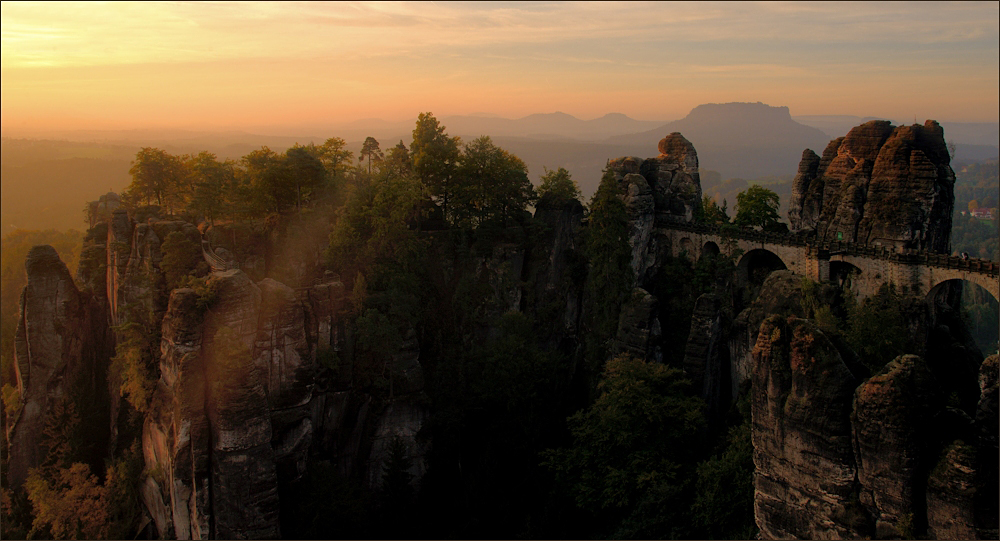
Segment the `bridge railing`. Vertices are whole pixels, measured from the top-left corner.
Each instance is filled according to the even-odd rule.
[[[702,234],[707,234],[768,244],[779,244],[787,246],[806,246],[811,256],[823,251],[836,255],[849,255],[881,259],[902,263],[921,264],[990,275],[1000,276],[1000,263],[989,260],[976,258],[964,259],[960,257],[920,250],[904,249],[898,250],[893,246],[869,245],[860,243],[840,241],[818,241],[812,234],[772,232],[698,223],[669,223],[660,226],[665,228]]]

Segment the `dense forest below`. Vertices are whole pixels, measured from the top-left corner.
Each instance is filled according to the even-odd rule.
[[[22,487],[10,488],[6,460],[3,473],[3,538],[132,538],[138,535],[167,535],[140,502],[139,487],[169,478],[142,456],[144,423],[163,413],[163,367],[177,326],[222,311],[223,283],[218,276],[237,267],[263,291],[313,291],[320,286],[341,291],[342,338],[310,350],[310,386],[346,394],[350,412],[422,412],[417,432],[386,438],[377,468],[345,470],[343,457],[316,442],[296,465],[277,464],[277,530],[261,530],[288,538],[754,538],[754,455],[749,384],[712,403],[689,373],[690,337],[706,298],[728,306],[729,317],[767,302],[814,322],[858,374],[878,375],[903,354],[927,353],[911,338],[910,301],[890,287],[861,301],[846,287],[780,275],[792,294],[768,298],[767,269],[747,284],[737,283],[738,252],[663,258],[645,292],[634,274],[628,209],[610,161],[589,201],[567,168],[544,169],[535,187],[524,161],[486,136],[466,141],[448,134],[433,114],[420,114],[408,146],[402,142],[386,147],[370,136],[355,154],[340,137],[277,152],[265,146],[237,159],[144,147],[133,157],[126,189],[86,208],[80,218],[95,226],[86,232],[16,232],[3,237],[2,318],[4,455],[10,423],[21,414],[13,358],[15,328],[25,260],[34,244],[53,245],[81,291],[98,299],[112,289],[102,279],[111,253],[140,254],[139,247],[108,243],[122,214],[160,234],[158,252],[127,287],[143,293],[121,300],[103,387],[75,386],[45,418],[41,467],[31,470]],[[731,230],[786,231],[781,196],[791,193],[791,177],[772,176],[755,183],[703,171],[693,220]],[[997,261],[997,224],[959,218],[961,209],[996,207],[996,162],[969,166],[958,175],[952,246],[956,250]],[[979,340],[978,360],[996,347],[996,301],[967,288],[965,323],[994,331]],[[224,375],[257,372],[233,330],[222,325],[211,338]],[[956,384],[947,397],[954,409],[977,412],[967,388]],[[356,437],[373,450],[379,428],[366,427]],[[900,533],[926,532],[926,518],[919,518]],[[355,437],[347,431],[328,437],[338,442]],[[90,436],[111,431],[103,447]],[[182,300],[190,298],[191,310],[177,316]],[[212,388],[208,393],[237,393],[232,388]],[[655,341],[655,353],[635,346]]]

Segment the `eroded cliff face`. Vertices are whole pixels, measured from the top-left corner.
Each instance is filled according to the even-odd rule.
[[[867,517],[852,500],[856,471],[853,461],[851,418],[854,390],[858,382],[828,338],[808,320],[771,316],[762,323],[754,351],[752,412],[755,477],[755,516],[763,538],[806,538],[819,539],[856,537],[870,530]]]
[[[66,266],[52,247],[47,245],[32,247],[25,262],[27,283],[22,292],[15,338],[15,355],[16,387],[20,395],[21,405],[20,413],[13,422],[10,434],[9,478],[12,486],[21,486],[27,477],[29,468],[37,468],[44,457],[41,442],[43,436],[45,416],[58,402],[69,400],[72,387],[86,381],[93,369],[82,362],[87,334],[86,301],[77,289]]]
[[[844,137],[831,141],[820,158],[811,150],[804,151],[792,188],[792,196],[789,203],[789,218],[791,229],[798,232],[814,232],[821,241],[839,240],[942,252],[949,252],[952,213],[954,204],[953,188],[955,180],[942,128],[936,121],[929,120],[923,125],[893,126],[887,121],[871,121],[854,128]]]
[[[995,416],[988,430],[960,409],[947,405],[944,385],[919,355],[900,355],[867,380],[841,356],[837,346],[808,320],[772,315],[763,321],[753,352],[753,434],[755,473],[755,517],[763,538],[910,538],[924,534],[943,539],[995,539],[997,528],[997,464]],[[996,407],[996,360],[984,362],[979,406],[985,420]]]
[[[674,132],[660,140],[658,147],[660,155],[654,158],[622,157],[609,162],[608,167],[614,174],[619,186],[619,192],[627,208],[629,224],[629,242],[632,249],[632,265],[637,285],[647,288],[658,267],[670,253],[670,245],[665,236],[656,234],[656,228],[671,223],[688,223],[693,222],[695,211],[700,205],[702,195],[697,154],[692,144],[679,133]]]

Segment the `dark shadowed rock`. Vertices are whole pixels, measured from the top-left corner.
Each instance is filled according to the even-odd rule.
[[[789,206],[789,219],[792,231],[815,231],[820,240],[837,240],[838,233],[846,241],[943,252],[949,251],[952,212],[954,204],[953,188],[955,179],[942,129],[936,121],[929,120],[923,125],[893,127],[888,121],[871,121],[854,128],[845,137],[832,141],[819,160],[811,150],[803,153]]]
[[[43,436],[45,416],[57,402],[72,400],[69,393],[73,386],[92,371],[92,367],[85,366],[82,360],[86,337],[86,328],[84,300],[78,291],[66,266],[51,245],[34,246],[29,252],[25,262],[27,283],[22,291],[15,337],[15,385],[19,393],[21,405],[20,412],[10,423],[9,479],[12,486],[20,487],[28,476],[28,470],[39,466],[44,456],[40,447]]]
[[[614,340],[613,354],[627,353],[639,359],[662,361],[662,354],[659,340],[662,334],[659,320],[657,316],[657,298],[640,288],[635,288],[629,301],[623,305],[619,319],[617,334]]]
[[[691,320],[691,328],[685,350],[683,366],[686,375],[691,379],[694,389],[699,391],[707,406],[710,419],[722,410],[727,408],[732,397],[731,392],[728,341],[729,322],[718,295],[714,294],[702,294],[696,301]]]
[[[853,499],[856,470],[853,463],[850,418],[853,394],[857,381],[842,360],[836,348],[817,327],[807,320],[771,316],[762,323],[753,353],[752,438],[754,449],[755,516],[762,538],[838,538],[857,537],[870,531],[869,518]]]
[[[974,524],[974,495],[976,491],[977,464],[975,448],[957,440],[948,447],[939,462],[933,469],[928,480],[926,497],[928,533],[933,539],[978,539]]]

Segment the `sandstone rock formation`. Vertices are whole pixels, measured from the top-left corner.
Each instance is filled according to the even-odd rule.
[[[662,334],[660,323],[657,317],[657,298],[640,288],[634,288],[631,297],[622,307],[617,332],[612,350],[613,354],[626,353],[638,359],[646,359],[651,361],[662,362],[662,354],[659,342]]]
[[[922,492],[932,459],[933,440],[929,421],[942,407],[942,397],[931,373],[922,358],[912,355],[906,355],[895,359],[857,389],[853,413],[858,481],[861,487],[860,501],[877,520],[877,530],[880,535],[906,535],[919,525],[925,513]]]
[[[802,293],[801,288],[801,277],[790,271],[773,271],[765,280],[756,299],[734,319],[728,337],[728,346],[730,358],[730,396],[736,397],[742,384],[751,379],[755,364],[752,353],[763,321],[772,315],[806,317],[801,304]]]
[[[855,537],[868,530],[867,516],[853,500],[856,470],[853,463],[850,419],[856,379],[841,358],[836,348],[816,326],[807,320],[771,316],[762,323],[754,351],[752,411],[755,478],[755,516],[763,538],[840,538]]]
[[[936,121],[929,120],[923,125],[893,127],[888,121],[871,121],[854,128],[844,137],[830,141],[821,158],[808,149],[804,152],[792,188],[792,196],[789,203],[789,220],[793,231],[814,232],[821,241],[840,240],[946,253],[950,246],[951,217],[954,204],[953,187],[955,179],[942,129]]]
[[[693,386],[705,401],[708,409],[709,419],[713,419],[728,406],[733,397],[731,390],[728,339],[728,332],[731,324],[722,305],[722,300],[718,294],[702,294],[696,301],[691,322],[691,326],[683,360],[683,367],[686,375],[691,379]]]
[[[663,236],[656,234],[655,228],[671,223],[690,223],[701,202],[701,189],[697,154],[692,144],[679,133],[675,132],[663,138],[657,146],[661,154],[654,158],[623,157],[610,161],[608,165],[619,185],[619,191],[628,211],[630,242],[633,252],[632,265],[638,285],[645,286],[654,274],[657,266],[669,252],[669,245]]]
[[[45,416],[58,402],[70,400],[70,390],[82,379],[87,380],[92,368],[84,365],[82,360],[87,334],[85,300],[78,291],[66,266],[52,247],[47,245],[32,247],[25,262],[27,283],[22,292],[15,338],[15,381],[21,404],[20,413],[11,423],[9,469],[9,480],[13,486],[21,486],[28,475],[28,470],[39,466],[43,457],[40,444],[43,433]]]

